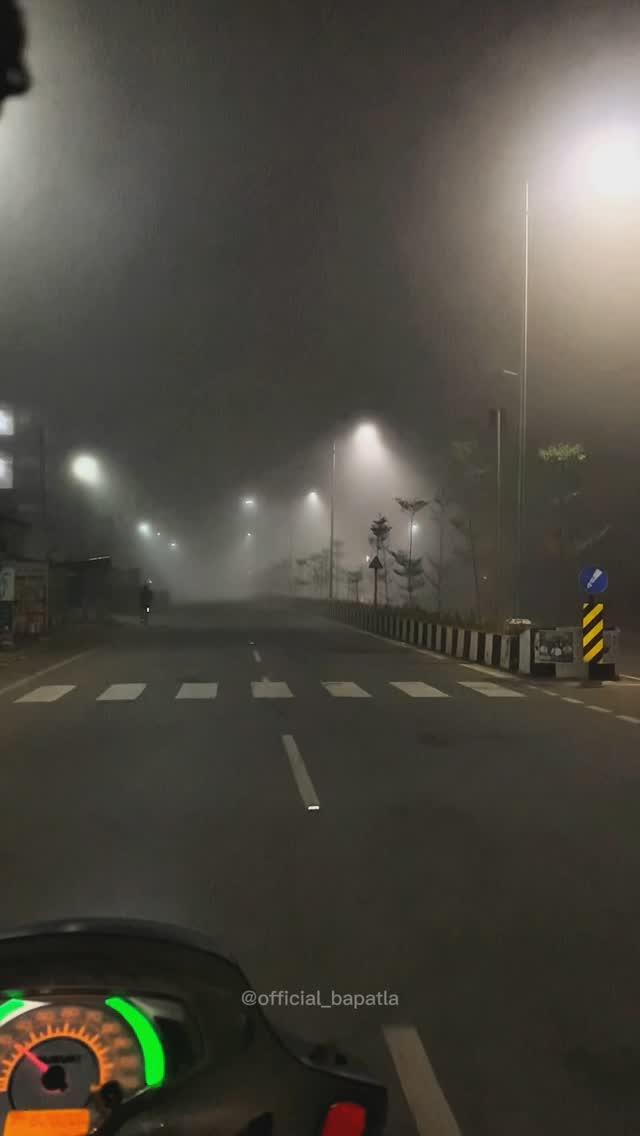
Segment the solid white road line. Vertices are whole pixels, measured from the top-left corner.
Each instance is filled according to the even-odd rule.
[[[639,676],[628,674],[621,673],[620,676],[621,678],[634,680],[636,682],[640,683],[640,676]]]
[[[371,698],[370,694],[354,682],[342,682],[333,681],[329,682],[323,682],[322,684],[329,694],[334,697],[357,698]]]
[[[51,665],[12,682],[0,688],[0,696],[27,685],[32,682],[42,677],[76,661],[96,651],[98,647],[93,647],[77,653]]]
[[[488,697],[515,698],[522,698],[526,697],[522,693],[503,686],[498,686],[490,682],[461,682],[458,684],[462,686]]]
[[[432,686],[421,681],[408,681],[406,682],[392,682],[389,684],[411,697],[420,698],[447,698],[451,696]]]
[[[259,652],[257,649],[253,649],[253,657],[256,663],[261,663],[262,660]]]
[[[19,703],[36,703],[34,702],[47,703],[57,701],[73,690],[76,686],[68,685],[49,685],[39,687],[15,701]]]
[[[293,735],[282,735],[282,740],[290,765],[293,776],[304,804],[308,811],[318,811],[320,807],[319,800]]]
[[[417,1031],[411,1026],[388,1026],[383,1028],[383,1033],[408,1105],[413,1116],[419,1136],[460,1136],[460,1130],[439,1084]]]
[[[252,696],[255,698],[291,698],[293,695],[286,682],[269,681],[266,677],[259,681],[251,681]]]
[[[216,699],[218,688],[218,683],[184,682],[176,695],[176,700],[207,700]]]
[[[97,701],[132,701],[137,699],[143,692],[147,684],[145,683],[130,683],[124,684],[120,683],[110,685],[102,694],[98,696]]]
[[[456,661],[450,656],[446,656],[432,651],[432,650],[398,640],[391,639],[383,635],[371,632],[365,629],[345,624],[343,626],[355,632],[372,637],[391,646],[412,650],[418,653],[429,656],[435,661],[442,661],[447,658]]]
[[[632,716],[624,715],[617,715],[618,719],[629,723],[634,724],[640,725],[640,719]]]
[[[467,669],[471,669],[496,679],[507,680],[519,680],[519,676],[515,675],[510,672],[505,671],[501,671],[491,667],[483,665],[463,662],[459,664]]]
[[[606,714],[612,713],[612,710],[607,708],[592,704],[586,704],[586,708],[597,712],[608,713]]]

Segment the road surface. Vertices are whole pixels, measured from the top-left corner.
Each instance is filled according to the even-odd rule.
[[[392,1133],[428,1133],[429,1109],[441,1112],[433,1132],[499,1136],[603,1136],[640,1130],[640,684],[596,687],[539,685],[389,643],[308,612],[275,603],[188,609],[160,618],[152,627],[119,626],[103,646],[0,696],[3,780],[3,924],[77,914],[135,916],[169,921],[210,932],[243,964],[257,991],[344,993],[387,992],[388,1003],[360,1008],[273,1005],[275,1021],[314,1038],[330,1037],[361,1053],[392,1086]]]

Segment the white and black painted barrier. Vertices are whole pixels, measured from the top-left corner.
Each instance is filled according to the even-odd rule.
[[[512,671],[519,670],[521,635],[493,633],[454,626],[427,622],[413,617],[404,616],[396,611],[341,601],[327,602],[327,612],[330,616],[376,634],[458,658]]]
[[[578,642],[580,630],[576,628],[575,648],[572,660],[546,658],[541,662],[540,638],[566,629],[538,629],[529,625],[518,633],[497,633],[428,622],[404,615],[399,611],[343,601],[310,601],[323,603],[324,609],[330,617],[352,624],[366,631],[467,661],[543,678],[588,678],[589,666],[582,662]],[[608,656],[598,667],[598,677],[602,679],[616,678],[616,661],[619,631],[610,630],[604,634],[609,643]]]

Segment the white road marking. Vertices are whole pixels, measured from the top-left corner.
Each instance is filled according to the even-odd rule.
[[[184,682],[176,695],[176,700],[207,700],[216,699],[218,688],[218,683]]]
[[[51,665],[12,682],[0,688],[0,696],[27,685],[32,682],[42,677],[76,661],[98,650],[97,646],[77,653]]]
[[[304,804],[308,811],[319,811],[320,805],[318,797],[293,735],[282,735],[283,743],[290,765],[293,776]]]
[[[624,715],[617,715],[618,719],[629,723],[634,724],[640,725],[640,719],[632,716]]]
[[[490,682],[460,682],[459,685],[470,689],[478,693],[488,697],[517,698],[523,698],[525,697],[521,692],[513,690],[507,687],[498,686]]]
[[[412,650],[418,653],[428,656],[435,661],[442,661],[447,658],[452,659],[452,657],[437,653],[429,649],[421,647],[401,641],[392,639],[384,635],[374,633],[364,629],[350,625],[343,625],[349,629],[358,633],[372,637],[391,646],[402,648],[406,650]]]
[[[333,681],[321,683],[332,697],[359,698],[369,698],[372,696],[357,684],[353,682],[346,682]]]
[[[417,1031],[412,1026],[388,1026],[383,1028],[383,1033],[410,1111],[413,1115],[419,1136],[460,1136],[460,1130],[439,1084]]]
[[[640,676],[637,676],[629,674],[625,674],[621,673],[620,676],[621,678],[634,680],[636,682],[640,683]]]
[[[389,684],[411,697],[420,698],[447,698],[451,696],[440,690],[421,681],[408,681],[406,682],[392,682]]]
[[[471,663],[460,663],[464,668],[474,670],[491,677],[503,680],[519,680],[519,676],[507,671],[503,671],[483,665]]]
[[[568,703],[580,705],[585,705],[582,700],[567,696],[562,696],[562,700]]]
[[[286,682],[273,682],[265,677],[259,681],[251,681],[252,696],[255,698],[289,698],[294,697]]]
[[[546,689],[542,688],[539,688],[541,693],[545,694],[546,696],[555,697],[559,697],[561,696],[557,693],[559,692],[550,691]]]
[[[97,701],[132,701],[137,699],[143,692],[147,684],[145,683],[130,683],[124,684],[120,683],[110,685],[102,694],[98,696]]]
[[[48,685],[39,687],[15,701],[19,703],[48,703],[57,701],[76,688],[71,685]]]
[[[585,704],[587,709],[598,712],[606,713],[608,714],[612,713],[612,710],[607,708],[592,704]]]
[[[253,649],[253,657],[256,663],[261,663],[262,660],[259,652],[257,649]]]

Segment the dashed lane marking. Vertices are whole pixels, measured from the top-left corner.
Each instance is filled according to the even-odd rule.
[[[383,1027],[383,1033],[405,1097],[414,1119],[419,1136],[460,1136],[460,1130],[438,1081],[416,1029],[410,1026],[395,1025]]]
[[[282,740],[289,762],[292,773],[301,797],[307,811],[318,811],[320,807],[319,800],[294,737],[290,734],[282,735]]]

